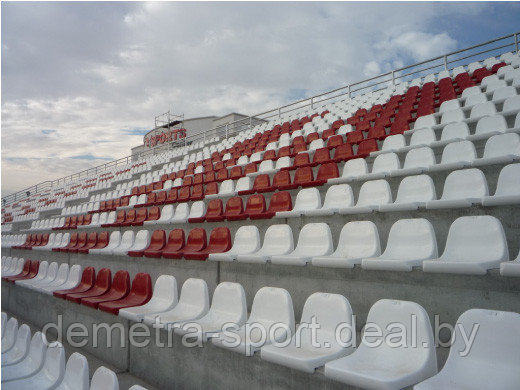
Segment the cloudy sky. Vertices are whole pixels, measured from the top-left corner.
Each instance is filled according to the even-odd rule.
[[[505,3],[296,3],[78,2],[1,2],[2,68],[1,140],[2,196],[45,180],[53,179],[130,154],[130,148],[142,143],[142,135],[153,126],[154,115],[170,110],[188,116],[223,115],[233,111],[254,114],[287,102],[340,86],[449,51],[513,32],[519,27],[520,7],[519,2]]]

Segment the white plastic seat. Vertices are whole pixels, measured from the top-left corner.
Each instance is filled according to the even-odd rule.
[[[441,103],[439,110],[440,113],[445,113],[443,112],[459,109],[461,107],[458,99],[450,99],[452,100],[447,100]]]
[[[436,142],[436,136],[434,130],[431,128],[420,128],[413,132],[410,138],[410,144],[409,148],[415,148],[423,146],[429,146],[435,142]]]
[[[117,376],[113,371],[101,365],[93,374],[91,383],[90,390],[119,390],[119,385],[118,381]]]
[[[65,369],[65,351],[63,347],[60,343],[57,342],[47,348],[42,369],[32,376],[25,378],[2,383],[2,388],[10,390],[23,390],[46,389],[52,389],[63,380]]]
[[[38,331],[33,336],[30,343],[28,353],[22,361],[12,365],[2,365],[2,382],[15,380],[16,379],[21,379],[33,376],[40,371],[43,366],[45,355],[47,348],[47,342],[44,335]]]
[[[365,159],[358,158],[360,159],[355,159],[347,161],[344,166],[341,177],[328,179],[327,183],[334,184],[345,183],[351,181],[368,174],[368,167]]]
[[[519,159],[520,157],[520,135],[513,133],[508,133],[506,134],[494,135],[487,140],[484,149],[483,157],[472,162],[475,167],[476,166],[491,164],[505,163],[509,163]]]
[[[45,278],[38,280],[28,279],[24,285],[24,287],[26,287],[30,289],[36,290],[41,286],[43,286],[49,284],[56,279],[56,278],[58,271],[58,263],[54,262],[51,262],[47,270],[47,272]]]
[[[380,151],[371,152],[371,156],[373,156],[385,153],[394,152],[406,147],[406,142],[403,134],[399,134],[389,136],[384,139],[382,147]]]
[[[493,135],[503,133],[507,131],[507,124],[505,118],[501,115],[485,116],[479,120],[476,127],[475,134],[467,138],[470,140],[480,139],[487,138]]]
[[[108,254],[122,256],[126,255],[134,243],[135,238],[135,234],[134,231],[128,230],[123,233],[119,245],[115,248],[109,252],[105,253]]]
[[[18,330],[18,322],[15,317],[11,317],[7,322],[6,328],[3,334],[1,341],[1,353],[3,354],[7,352],[14,347],[16,341]]]
[[[436,237],[433,227],[429,221],[425,219],[420,218],[418,219],[403,219],[399,220],[392,225],[385,250],[380,256],[362,259],[362,269],[394,271],[411,271],[413,267],[420,266],[425,260],[434,258],[438,256]]]
[[[255,352],[265,345],[284,340],[294,332],[295,323],[293,306],[291,297],[288,292],[284,289],[272,287],[262,287],[256,294],[253,301],[249,318],[246,323],[236,330],[232,329],[227,330],[228,335],[224,333],[212,339],[213,344],[219,347],[225,348],[251,357]],[[263,332],[258,329],[258,327],[265,329],[267,337],[263,340],[261,336]],[[278,324],[275,332],[271,332],[271,328],[274,324]],[[250,324],[256,324],[252,330]],[[285,325],[285,329],[280,327],[280,325]],[[250,332],[245,331],[250,328]]]
[[[467,216],[457,218],[450,227],[444,253],[437,259],[423,262],[423,272],[430,272],[481,275],[487,274],[487,270],[500,267],[500,263],[509,260],[508,247],[504,231],[501,223],[497,218],[490,216]]]
[[[15,261],[13,261],[11,267],[6,271],[1,275],[3,276],[12,276],[20,274],[22,271],[24,266],[25,260],[24,258],[19,258]]]
[[[430,147],[419,147],[411,150],[407,152],[404,163],[403,168],[397,171],[392,172],[389,176],[406,176],[418,174],[428,171],[431,167],[435,166],[436,162],[435,155],[433,151]]]
[[[82,269],[80,265],[76,264],[71,267],[67,276],[67,278],[64,283],[60,283],[56,281],[49,285],[45,286],[40,289],[41,292],[50,295],[52,295],[54,291],[71,289],[77,287],[81,280],[82,274]]]
[[[89,390],[89,371],[88,362],[85,356],[79,353],[73,352],[69,358],[66,365],[63,380],[58,387],[55,388],[55,390]]]
[[[112,254],[112,251],[116,248],[121,244],[121,232],[119,231],[114,231],[110,233],[108,245],[104,248],[95,249],[89,249],[89,254]]]
[[[502,276],[515,277],[520,277],[520,250],[515,260],[511,261],[502,262],[500,265],[500,273]]]
[[[184,283],[182,287],[178,303],[170,309],[159,313],[150,314],[144,316],[144,322],[149,325],[156,323],[164,325],[173,326],[175,323],[194,320],[200,318],[206,314],[209,308],[209,297],[208,288],[205,280],[201,279],[189,278]]]
[[[510,97],[505,100],[503,106],[502,115],[512,114],[517,113],[520,109],[520,95]],[[513,81],[513,85],[518,86],[519,86],[518,81],[520,77],[520,68],[519,70],[519,74]]]
[[[435,343],[429,317],[423,307],[413,302],[382,299],[375,303],[368,312],[367,324],[374,324],[370,328],[373,336],[375,324],[381,330],[382,338],[367,336],[365,327],[365,336],[370,343],[361,343],[354,353],[348,356],[329,362],[325,364],[325,376],[352,386],[366,389],[397,390],[413,385],[437,373],[437,361],[435,349]],[[405,345],[390,344],[387,338],[391,333],[395,334],[395,324],[399,324],[407,329],[403,332],[406,337]],[[412,331],[412,320],[416,331]],[[383,340],[377,344],[377,339]]]
[[[492,100],[495,102],[501,101],[506,99],[510,97],[513,97],[517,95],[516,90],[514,87],[510,86],[506,86],[504,87],[500,87],[493,91]]]
[[[15,281],[15,284],[22,286],[26,285],[27,284],[38,282],[42,280],[46,277],[49,265],[47,261],[43,261],[39,263],[39,266],[37,275],[33,278],[32,279],[20,280]]]
[[[237,259],[238,255],[244,255],[253,253],[258,251],[261,247],[260,233],[256,226],[240,226],[236,232],[235,235],[232,248],[228,251],[223,253],[210,253],[208,259],[214,261],[233,261]]]
[[[480,118],[486,116],[492,116],[496,114],[496,109],[494,103],[489,101],[484,102],[486,103],[481,103],[476,105],[472,107],[470,113],[470,117],[471,119],[476,118]]]
[[[251,190],[251,178],[248,176],[244,176],[246,177],[242,177],[237,180],[235,188],[235,192],[238,193],[241,191]]]
[[[341,231],[336,250],[331,254],[327,256],[317,256],[312,258],[312,265],[322,267],[352,268],[357,264],[361,264],[362,258],[378,256],[381,254],[379,235],[376,225],[370,221],[353,221],[345,224]]]
[[[173,224],[178,223],[183,223],[187,222],[189,215],[189,207],[188,203],[181,203],[176,206],[175,213],[173,217],[169,222]]]
[[[399,159],[396,153],[392,152],[379,155],[374,159],[372,167],[371,173],[360,178],[360,180],[371,180],[379,178],[383,178],[390,175],[391,172],[399,170],[401,167]]]
[[[224,180],[220,185],[218,194],[212,197],[228,197],[233,196],[237,193],[234,189],[234,181],[230,179],[226,180]],[[211,195],[209,198],[211,199]]]
[[[454,341],[450,349],[448,358],[442,370],[437,374],[414,386],[414,390],[437,390],[446,389],[455,390],[478,389],[508,390],[518,388],[520,381],[520,372],[518,368],[520,361],[520,332],[520,314],[511,312],[486,310],[482,309],[472,309],[463,313],[459,318],[455,327]],[[470,349],[466,347],[462,329],[468,336],[475,329],[479,329]],[[468,350],[467,355],[460,352]]]
[[[206,213],[206,206],[204,202],[205,201],[196,201],[192,203],[188,217],[188,221],[191,218],[199,218],[203,217]]]
[[[339,184],[330,186],[326,192],[325,199],[321,208],[305,210],[304,215],[309,216],[325,216],[332,215],[336,212],[341,208],[349,207],[354,206],[354,198],[353,194],[352,189],[349,184]]]
[[[285,224],[280,224],[278,225],[273,225],[269,226],[265,233],[264,238],[263,245],[259,250],[249,254],[241,254],[237,255],[237,261],[251,263],[266,263],[274,255],[284,255],[290,253],[294,250],[294,245],[293,234],[290,226]]]
[[[281,218],[298,217],[304,215],[307,210],[315,210],[321,208],[321,198],[319,190],[315,187],[301,189],[297,194],[293,208],[291,211],[285,211],[277,212],[275,216],[277,218]]]
[[[423,128],[428,128],[437,125],[437,121],[434,114],[429,114],[431,115],[427,115],[419,117],[415,122],[413,129],[415,130]]]
[[[484,196],[481,201],[483,206],[494,206],[520,203],[520,164],[510,164],[502,168],[499,175],[497,186],[494,196]]]
[[[440,141],[436,144],[445,144],[456,141],[460,141],[466,139],[469,135],[469,129],[467,123],[463,122],[457,123],[450,123],[445,126],[442,131]]]
[[[145,316],[168,311],[174,308],[178,302],[178,293],[177,282],[174,276],[168,275],[160,275],[157,279],[155,283],[152,298],[146,304],[139,306],[120,309],[118,315],[136,322],[142,322]]]
[[[463,168],[471,165],[476,158],[476,149],[471,141],[464,140],[464,141],[453,142],[446,145],[443,150],[440,164],[430,167],[428,171],[451,170]]]
[[[39,284],[38,286],[34,286],[34,290],[44,293],[48,288],[52,292],[54,288],[59,289],[59,286],[63,285],[66,281],[69,274],[69,266],[67,263],[63,263],[59,266],[56,277],[53,281],[45,284]]]
[[[464,107],[468,108],[480,104],[486,103],[487,99],[486,95],[479,90],[479,92],[473,94],[469,96],[465,99]],[[478,88],[480,87],[476,87],[474,88]]]
[[[439,200],[432,200],[426,203],[426,209],[452,208],[458,208],[469,207],[473,204],[480,203],[481,199],[489,194],[487,183],[485,176],[481,170],[473,168],[451,172],[447,177],[444,184],[443,194]]]
[[[375,210],[378,210],[380,205],[392,203],[392,195],[389,184],[385,179],[364,182],[360,189],[357,202],[355,206],[342,208],[338,210],[339,214],[369,213]]]
[[[224,326],[231,323],[238,326],[243,325],[247,319],[247,305],[245,292],[241,284],[229,282],[222,282],[215,288],[210,309],[204,316],[196,320],[176,324],[174,332],[180,335],[188,334],[192,337],[195,337],[200,340],[205,341],[221,332]]]
[[[261,348],[261,359],[309,373],[313,373],[315,369],[322,366],[329,361],[351,354],[355,349],[355,345],[339,345],[336,335],[338,327],[347,324],[354,329],[352,308],[348,300],[343,295],[316,292],[307,298],[303,308],[300,324],[292,338],[290,344],[282,346],[270,345]],[[314,346],[309,325],[314,322],[320,325],[314,337],[318,340],[321,346]],[[356,339],[350,334],[351,340]]]
[[[394,203],[381,205],[379,209],[380,212],[416,210],[420,207],[425,207],[428,202],[436,199],[436,195],[435,186],[432,179],[427,175],[419,175],[415,176],[408,176],[403,179],[399,185],[398,191]]]
[[[2,354],[1,358],[1,362],[2,366],[10,365],[15,364],[23,360],[28,353],[31,340],[31,333],[30,329],[27,324],[22,324],[18,329],[13,347],[6,352]]]
[[[311,261],[312,257],[330,255],[333,251],[333,245],[331,232],[327,223],[310,223],[303,226],[300,232],[296,248],[290,253],[283,255],[275,255],[271,257],[272,264],[293,265],[300,265],[302,266]]]
[[[172,204],[168,204],[164,206],[163,206],[161,210],[159,219],[156,220],[144,221],[144,225],[166,224],[173,218],[174,212],[174,207]]]
[[[276,161],[276,164],[275,169],[278,170],[288,167],[291,165],[291,159],[289,156],[285,156],[280,158]],[[294,135],[294,132],[293,133]]]
[[[446,124],[454,122],[460,122],[464,121],[465,117],[464,112],[460,109],[456,109],[454,110],[447,111],[443,113],[442,112],[441,120],[440,124]]]

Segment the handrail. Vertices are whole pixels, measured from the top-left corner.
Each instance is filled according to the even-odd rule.
[[[395,85],[408,80],[414,76],[433,69],[451,70],[450,65],[475,57],[481,57],[485,54],[507,48],[511,48],[518,53],[520,31],[438,56],[359,81],[303,99],[254,115],[192,135],[176,141],[155,147],[140,153],[128,156],[63,177],[58,179],[37,184],[20,191],[8,195],[3,198],[3,203],[7,204],[25,198],[28,191],[33,195],[43,190],[49,190],[56,185],[94,174],[104,173],[110,168],[119,166],[120,164],[127,165],[131,162],[149,155],[153,155],[173,148],[186,146],[190,143],[201,141],[217,136],[223,136],[227,138],[242,131],[253,127],[256,123],[265,121],[305,107],[313,109],[324,102],[346,96],[351,97],[358,92],[372,90],[379,85],[391,83]],[[502,42],[512,38],[512,42],[473,53],[467,52],[498,42]],[[469,54],[455,59],[449,58],[463,53]],[[404,72],[427,64],[429,66],[408,72]],[[339,95],[329,96],[341,91]]]

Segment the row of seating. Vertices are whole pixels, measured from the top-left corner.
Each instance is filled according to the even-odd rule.
[[[24,324],[18,326],[18,322],[15,317],[8,318],[6,313],[2,312],[2,373],[1,382],[4,389],[20,390],[24,389],[89,390],[120,390],[117,375],[111,370],[103,366],[99,367],[94,373],[89,386],[89,369],[88,362],[85,356],[76,352],[72,353],[65,365],[65,350],[62,344],[58,342],[49,343],[44,334],[38,331],[31,336],[31,331],[28,325]],[[147,390],[139,385],[134,385],[128,390]]]

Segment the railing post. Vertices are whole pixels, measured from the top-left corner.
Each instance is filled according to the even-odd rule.
[[[279,106],[278,111],[278,119],[281,119],[281,109]]]
[[[249,120],[249,129],[252,129],[252,118],[250,115]]]
[[[447,72],[448,69],[448,64],[447,55],[445,55],[444,58],[444,67]]]
[[[395,71],[392,71],[392,85],[395,85]]]
[[[515,33],[515,46],[517,54],[518,54],[519,50],[519,46],[518,33]]]
[[[349,83],[348,88],[348,96],[350,100],[351,97],[351,86]]]
[[[312,110],[314,107],[314,97],[311,97],[310,102],[310,106]]]
[[[228,125],[226,122],[225,129],[225,138],[228,139]]]

